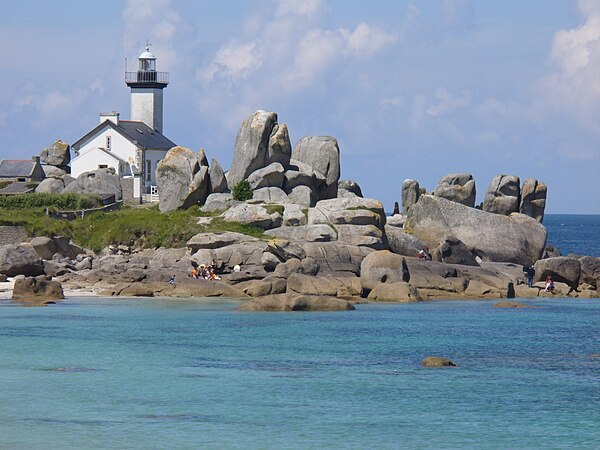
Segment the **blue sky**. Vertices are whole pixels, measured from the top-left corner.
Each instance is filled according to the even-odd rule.
[[[5,2],[0,20],[0,85],[0,158],[26,159],[59,138],[71,144],[97,124],[99,112],[118,110],[124,119],[129,118],[129,92],[122,79],[126,62],[131,71],[148,38],[157,57],[158,70],[170,72],[170,83],[165,92],[164,133],[172,140],[195,151],[202,147],[228,169],[238,127],[246,116],[259,109],[275,111],[289,128],[292,145],[306,135],[331,135],[339,139],[343,178],[357,180],[366,196],[381,199],[388,210],[399,200],[403,179],[414,178],[430,191],[445,173],[473,172],[480,202],[493,176],[500,173],[540,179],[549,186],[547,213],[600,213],[600,0],[437,0],[425,1],[377,0],[230,0],[212,1],[145,0],[86,2],[78,0],[33,1]]]

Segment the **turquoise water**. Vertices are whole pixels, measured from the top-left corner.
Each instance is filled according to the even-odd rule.
[[[70,299],[48,308],[0,307],[0,449],[158,448],[492,448],[600,448],[600,301],[575,299],[523,301],[537,308],[507,310],[494,308],[493,301],[444,301],[405,305],[357,305],[357,311],[332,313],[244,313],[235,311],[236,303],[181,300]],[[420,367],[421,358],[430,355],[448,356],[458,364],[458,368],[428,369]]]

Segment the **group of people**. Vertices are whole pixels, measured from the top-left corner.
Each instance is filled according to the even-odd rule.
[[[523,266],[523,272],[527,280],[528,287],[533,287],[533,282],[535,275],[535,270],[533,266]],[[545,280],[545,285],[544,292],[553,292],[555,286],[551,276],[549,274]]]
[[[220,280],[221,278],[216,273],[217,264],[213,261],[211,265],[199,264],[198,268],[194,267],[192,268],[191,273],[192,278],[198,279],[213,280]]]

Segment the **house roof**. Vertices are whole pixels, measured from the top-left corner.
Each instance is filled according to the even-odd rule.
[[[19,177],[29,177],[33,174],[36,164],[36,163],[31,160],[0,160],[0,177],[12,178]]]
[[[15,195],[28,193],[34,191],[34,187],[28,186],[28,183],[15,182],[11,184],[0,190],[0,195]]]
[[[72,161],[82,157],[88,154],[93,151],[99,151],[107,155],[113,159],[121,163],[129,164],[128,162],[114,153],[106,150],[106,149],[99,147],[94,147],[74,158]]]
[[[128,121],[120,120],[118,125],[109,120],[107,120],[101,123],[72,145],[77,151],[84,141],[105,127],[109,126],[133,143],[144,149],[163,149],[167,150],[177,145],[159,132],[154,130],[143,122],[139,121]]]

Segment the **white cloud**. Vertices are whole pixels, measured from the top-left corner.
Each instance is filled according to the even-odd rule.
[[[563,112],[567,112],[573,116],[578,118],[589,128],[600,132],[600,123],[597,119],[600,115],[600,3],[592,0],[583,0],[578,3],[584,18],[584,23],[575,28],[559,31],[555,34],[550,55],[558,69],[543,79],[540,88],[540,95],[546,103]]]
[[[438,87],[435,91],[434,96],[437,102],[426,109],[426,113],[433,117],[437,117],[446,114],[455,110],[469,106],[472,102],[472,96],[469,92],[465,92],[459,95],[453,95],[446,89],[442,87]]]
[[[374,27],[363,22],[358,24],[353,33],[346,29],[339,30],[346,42],[345,52],[349,54],[364,55],[368,56],[380,50],[384,47],[396,41],[396,35]]]
[[[260,53],[256,42],[243,43],[235,42],[231,42],[225,46],[219,49],[212,63],[207,67],[199,71],[197,77],[201,82],[208,83],[218,78],[228,78],[236,81],[244,78],[262,66],[262,57]]]
[[[281,17],[286,15],[309,16],[307,17],[314,16],[322,9],[322,0],[279,0],[277,5],[276,16]]]
[[[124,42],[126,55],[137,57],[147,39],[153,45],[152,50],[159,60],[158,69],[168,71],[178,64],[178,54],[174,40],[181,25],[181,17],[176,11],[175,0],[128,0],[122,15],[124,20]]]

